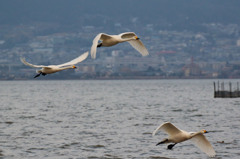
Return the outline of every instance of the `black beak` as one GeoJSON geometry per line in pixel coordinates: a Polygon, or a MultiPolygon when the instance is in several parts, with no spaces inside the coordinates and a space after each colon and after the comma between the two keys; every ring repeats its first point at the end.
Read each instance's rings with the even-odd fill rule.
{"type": "Polygon", "coordinates": [[[159,144],[163,144],[169,140],[167,139],[164,140],[156,144],[157,147],[159,144]]]}
{"type": "Polygon", "coordinates": [[[136,38],[136,40],[139,40],[141,38],[136,38]]]}
{"type": "Polygon", "coordinates": [[[155,145],[157,146],[161,144],[163,143],[160,142],[155,145]]]}
{"type": "Polygon", "coordinates": [[[205,133],[209,133],[207,130],[205,133]]]}

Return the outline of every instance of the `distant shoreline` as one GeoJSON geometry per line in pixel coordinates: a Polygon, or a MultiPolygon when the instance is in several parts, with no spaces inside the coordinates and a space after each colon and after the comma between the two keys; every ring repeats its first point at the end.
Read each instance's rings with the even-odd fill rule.
{"type": "Polygon", "coordinates": [[[118,77],[106,77],[90,78],[48,78],[44,77],[42,78],[36,79],[32,78],[16,79],[0,79],[0,81],[18,81],[35,80],[189,80],[194,79],[192,80],[197,80],[214,79],[212,80],[221,79],[240,79],[240,78],[214,78],[198,77],[193,77],[185,78],[187,77],[181,78],[171,78],[149,77],[118,77]]]}

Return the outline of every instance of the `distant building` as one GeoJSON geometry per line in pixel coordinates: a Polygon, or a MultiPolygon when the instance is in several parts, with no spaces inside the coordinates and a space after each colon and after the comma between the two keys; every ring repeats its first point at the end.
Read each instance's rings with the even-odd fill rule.
{"type": "Polygon", "coordinates": [[[201,68],[195,63],[194,64],[193,59],[192,57],[191,63],[184,66],[183,69],[185,77],[196,76],[201,76],[202,74],[201,68]]]}

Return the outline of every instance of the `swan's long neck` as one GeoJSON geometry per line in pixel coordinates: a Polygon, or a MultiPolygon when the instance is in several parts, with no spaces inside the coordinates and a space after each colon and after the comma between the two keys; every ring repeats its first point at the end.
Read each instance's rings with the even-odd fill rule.
{"type": "Polygon", "coordinates": [[[120,40],[119,42],[126,42],[131,40],[135,40],[135,38],[131,38],[133,37],[129,38],[125,38],[120,40]]]}
{"type": "Polygon", "coordinates": [[[67,67],[63,67],[59,68],[59,71],[69,69],[73,69],[75,67],[71,66],[65,66],[67,67]]]}
{"type": "Polygon", "coordinates": [[[202,134],[203,134],[202,131],[198,131],[200,132],[191,132],[190,134],[191,138],[197,135],[202,134]]]}

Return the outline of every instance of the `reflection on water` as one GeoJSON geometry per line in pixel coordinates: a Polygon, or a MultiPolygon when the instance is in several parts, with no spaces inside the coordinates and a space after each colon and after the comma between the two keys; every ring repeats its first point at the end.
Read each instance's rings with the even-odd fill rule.
{"type": "Polygon", "coordinates": [[[170,121],[180,128],[189,131],[198,131],[204,128],[212,133],[205,134],[217,152],[217,158],[238,158],[240,154],[240,145],[239,136],[240,122],[239,99],[213,99],[213,91],[212,80],[124,80],[106,81],[83,80],[79,81],[0,81],[0,102],[1,100],[0,113],[0,157],[13,158],[130,158],[147,158],[151,159],[184,158],[209,158],[189,141],[176,145],[173,150],[167,150],[167,145],[155,146],[157,142],[167,136],[163,133],[160,133],[152,138],[151,132],[164,121],[170,121]]]}

